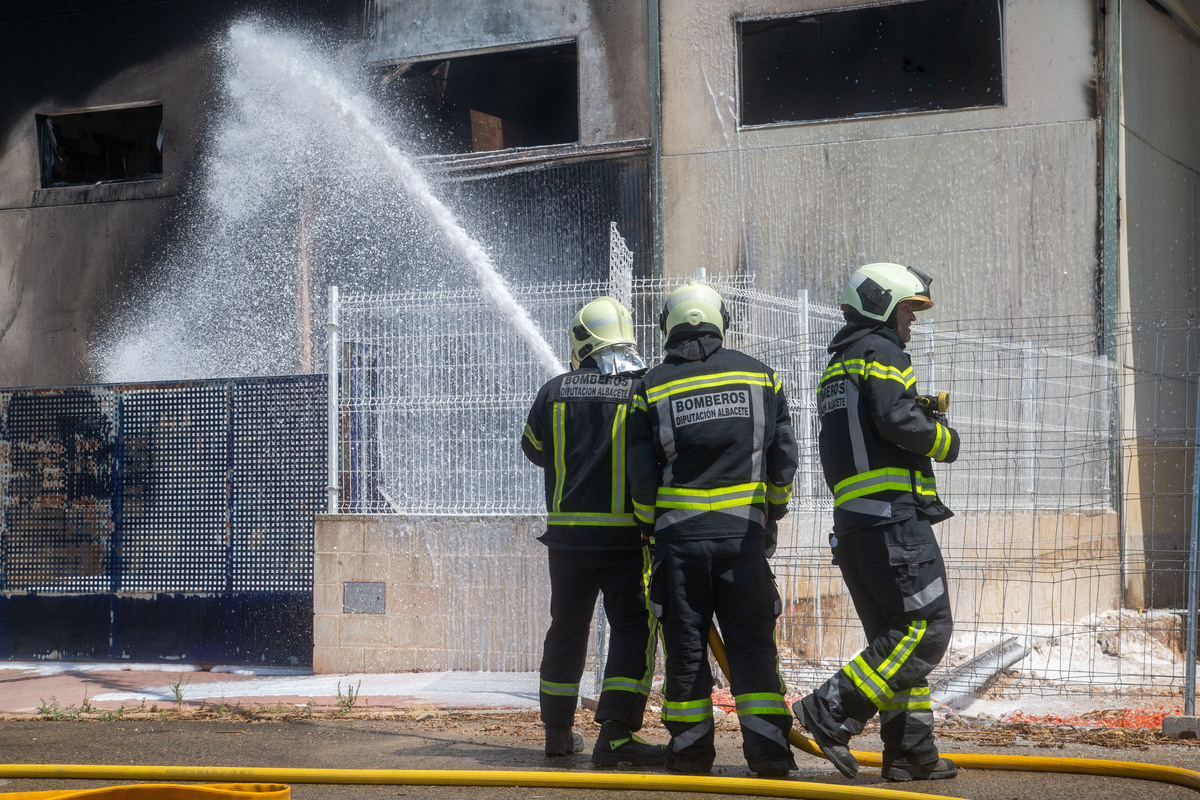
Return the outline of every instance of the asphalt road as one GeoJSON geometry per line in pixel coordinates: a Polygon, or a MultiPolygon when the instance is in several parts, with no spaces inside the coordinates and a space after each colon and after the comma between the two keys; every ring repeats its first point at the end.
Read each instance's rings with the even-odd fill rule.
{"type": "MultiPolygon", "coordinates": [[[[541,732],[534,713],[462,714],[438,712],[401,718],[314,719],[266,720],[153,718],[108,720],[0,720],[0,764],[105,764],[116,765],[455,770],[605,772],[593,770],[587,753],[549,761],[541,753],[541,732]]],[[[1011,800],[1022,798],[1109,800],[1195,798],[1196,790],[1155,782],[1112,777],[963,769],[955,780],[904,784],[884,783],[877,770],[865,769],[853,783],[842,778],[828,763],[797,751],[798,769],[787,780],[846,786],[850,785],[980,800],[1011,800]]],[[[727,795],[645,791],[458,786],[290,784],[293,797],[302,800],[353,800],[475,798],[536,798],[723,797],[727,795]]],[[[1172,744],[1137,741],[1114,748],[1084,744],[1023,740],[1019,735],[1001,747],[960,739],[940,741],[944,754],[977,753],[1105,759],[1200,769],[1200,748],[1195,742],[1172,744]]],[[[740,737],[736,729],[718,730],[716,776],[751,780],[740,753],[740,737]]],[[[135,781],[39,779],[0,779],[0,793],[94,787],[135,781]]],[[[660,768],[630,768],[622,774],[644,775],[665,774],[660,768]]],[[[865,735],[854,743],[863,750],[878,749],[878,742],[865,735]]],[[[662,729],[643,731],[650,741],[665,741],[662,729]]],[[[590,748],[595,729],[582,724],[590,748]]]]}

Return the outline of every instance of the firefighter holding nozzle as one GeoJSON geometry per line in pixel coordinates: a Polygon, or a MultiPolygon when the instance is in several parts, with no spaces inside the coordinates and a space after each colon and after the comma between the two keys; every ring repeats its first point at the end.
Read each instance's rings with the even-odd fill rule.
{"type": "Polygon", "coordinates": [[[868,641],[867,647],[811,694],[792,704],[793,712],[841,773],[853,779],[859,767],[847,744],[877,712],[881,718],[883,777],[890,781],[952,779],[958,772],[952,760],[940,757],[935,741],[928,675],[944,656],[953,630],[945,564],[931,525],[953,516],[938,496],[931,462],[952,463],[959,455],[960,437],[944,417],[949,395],[918,396],[910,358],[905,350],[917,312],[932,308],[929,277],[912,268],[894,263],[872,263],[855,270],[843,292],[842,308],[846,323],[827,347],[831,356],[818,389],[819,449],[825,479],[834,496],[833,531],[829,541],[868,641]]]}
{"type": "Polygon", "coordinates": [[[599,593],[610,629],[609,651],[595,718],[602,725],[591,759],[602,768],[619,764],[660,765],[666,760],[665,747],[644,741],[634,733],[641,728],[655,665],[657,622],[650,611],[645,590],[650,558],[639,536],[626,475],[625,424],[637,380],[646,370],[635,346],[632,314],[615,299],[604,295],[583,306],[569,325],[573,370],[551,379],[541,388],[528,415],[522,439],[523,453],[544,471],[547,513],[547,531],[538,539],[548,547],[551,622],[545,638],[540,674],[540,711],[545,730],[545,756],[554,757],[583,752],[583,738],[573,727],[595,604],[599,593]]]}

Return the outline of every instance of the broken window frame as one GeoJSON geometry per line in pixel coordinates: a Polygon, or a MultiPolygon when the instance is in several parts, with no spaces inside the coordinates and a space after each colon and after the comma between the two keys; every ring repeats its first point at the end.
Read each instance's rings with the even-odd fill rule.
{"type": "MultiPolygon", "coordinates": [[[[539,98],[553,97],[560,101],[550,106],[541,104],[552,113],[542,116],[530,113],[507,113],[501,94],[479,94],[480,85],[468,88],[459,109],[449,110],[437,119],[437,129],[411,144],[420,155],[454,156],[518,149],[571,146],[579,145],[581,131],[580,72],[578,42],[574,37],[467,51],[420,56],[385,66],[379,82],[385,87],[398,81],[410,83],[410,98],[400,101],[426,103],[416,110],[428,118],[438,115],[444,103],[460,103],[460,99],[446,89],[454,85],[456,70],[493,62],[513,64],[522,59],[545,59],[548,65],[565,57],[570,63],[573,74],[570,80],[546,80],[546,84],[571,87],[570,99],[565,101],[563,91],[534,93],[539,98]],[[435,84],[424,90],[416,82],[427,76],[435,80],[435,84]],[[499,98],[499,102],[470,105],[489,98],[499,98]],[[492,126],[490,142],[483,126],[492,126]]],[[[500,70],[492,69],[491,76],[500,70]]]]}
{"type": "MultiPolygon", "coordinates": [[[[54,189],[107,184],[118,184],[162,180],[163,173],[164,115],[161,101],[35,114],[38,149],[39,189],[54,189]],[[93,167],[89,175],[87,168],[65,168],[56,173],[60,164],[68,161],[62,141],[66,131],[76,134],[82,131],[93,135],[92,147],[103,151],[103,173],[93,167]],[[112,133],[114,119],[121,115],[127,119],[133,115],[148,117],[151,123],[157,122],[156,126],[142,128],[142,135],[153,129],[153,135],[116,137],[112,133]],[[97,126],[94,121],[87,127],[80,123],[89,117],[110,117],[97,126]],[[109,168],[117,162],[122,168],[114,171],[109,168]]],[[[85,164],[88,156],[95,158],[97,153],[89,153],[82,146],[66,152],[79,154],[79,161],[85,164]]],[[[119,124],[129,127],[125,121],[118,120],[119,124]]]]}
{"type": "MultiPolygon", "coordinates": [[[[948,81],[961,79],[957,73],[936,76],[942,82],[920,88],[919,104],[889,100],[872,104],[862,102],[886,77],[893,86],[883,87],[898,97],[896,68],[883,69],[888,56],[904,57],[900,50],[888,51],[871,66],[874,70],[855,77],[835,72],[830,64],[826,73],[803,72],[804,65],[820,65],[819,59],[794,60],[780,87],[771,95],[758,88],[770,80],[758,77],[767,70],[763,63],[775,54],[804,51],[803,40],[811,35],[800,26],[821,25],[828,20],[844,28],[856,22],[875,22],[876,32],[881,28],[900,29],[887,40],[875,39],[875,46],[902,45],[913,40],[902,26],[944,5],[949,12],[963,13],[961,0],[902,0],[882,5],[858,6],[797,14],[734,18],[737,53],[739,127],[748,129],[784,125],[808,124],[1005,106],[1004,17],[1002,0],[977,0],[971,7],[991,15],[978,23],[978,35],[953,48],[937,52],[944,70],[949,59],[967,57],[976,60],[971,78],[980,81],[968,91],[946,91],[948,81]],[[788,78],[803,74],[802,83],[813,89],[850,88],[853,93],[818,112],[804,105],[819,106],[803,86],[788,78]],[[748,47],[747,34],[752,38],[774,29],[795,31],[787,47],[778,46],[755,53],[752,41],[748,47]],[[786,96],[792,99],[792,105],[775,109],[768,107],[786,96]]],[[[841,43],[842,64],[865,50],[866,36],[841,43]]],[[[900,65],[899,72],[925,72],[922,63],[911,60],[900,65]]],[[[969,35],[948,25],[940,29],[946,36],[960,40],[969,35]]]]}

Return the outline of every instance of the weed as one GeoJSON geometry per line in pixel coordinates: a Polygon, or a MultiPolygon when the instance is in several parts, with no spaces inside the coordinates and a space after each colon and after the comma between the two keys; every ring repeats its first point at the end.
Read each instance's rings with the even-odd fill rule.
{"type": "Polygon", "coordinates": [[[125,718],[125,713],[130,710],[123,703],[118,709],[100,712],[99,711],[96,718],[103,721],[111,721],[120,720],[125,718]]]}
{"type": "Polygon", "coordinates": [[[40,699],[41,704],[37,710],[38,715],[44,719],[55,720],[66,720],[77,719],[81,717],[83,713],[81,709],[71,706],[63,707],[58,700],[56,696],[52,696],[51,700],[47,703],[44,699],[40,699]]]}
{"type": "Polygon", "coordinates": [[[347,714],[351,712],[358,698],[361,687],[361,678],[355,687],[351,687],[348,682],[347,687],[346,694],[343,694],[340,681],[337,686],[337,704],[342,714],[347,714]]]}
{"type": "Polygon", "coordinates": [[[181,673],[174,682],[169,685],[178,707],[182,709],[185,694],[184,689],[189,683],[181,673]]]}

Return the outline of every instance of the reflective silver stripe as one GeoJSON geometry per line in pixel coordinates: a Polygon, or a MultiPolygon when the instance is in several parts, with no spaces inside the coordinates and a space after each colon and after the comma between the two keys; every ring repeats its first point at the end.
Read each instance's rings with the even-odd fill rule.
{"type": "Polygon", "coordinates": [[[865,473],[871,468],[867,457],[865,443],[858,410],[859,400],[859,389],[847,373],[845,378],[846,390],[846,409],[854,463],[857,473],[865,473]]]}
{"type": "Polygon", "coordinates": [[[550,682],[543,679],[540,682],[540,691],[546,694],[556,696],[574,696],[578,695],[579,683],[570,684],[550,682]]]}
{"type": "Polygon", "coordinates": [[[915,713],[923,709],[931,710],[931,696],[928,687],[915,688],[905,692],[893,695],[888,710],[902,710],[915,713]]]}
{"type": "Polygon", "coordinates": [[[892,514],[892,505],[886,502],[862,497],[846,500],[838,507],[846,511],[884,518],[890,518],[892,514]]]}
{"type": "Polygon", "coordinates": [[[709,512],[695,509],[671,509],[657,518],[655,522],[655,531],[657,532],[665,529],[670,526],[709,512]]]}
{"type": "Polygon", "coordinates": [[[748,386],[752,398],[751,405],[751,420],[753,431],[753,436],[751,460],[751,474],[754,480],[765,480],[765,474],[763,464],[765,427],[764,390],[757,386],[748,386]]]}
{"type": "Polygon", "coordinates": [[[655,525],[656,532],[671,526],[703,514],[712,513],[726,514],[741,519],[745,519],[762,525],[766,525],[766,514],[760,509],[753,506],[734,506],[732,507],[708,510],[688,509],[670,509],[657,518],[655,525]]]}
{"type": "Polygon", "coordinates": [[[672,416],[670,412],[670,405],[668,401],[654,403],[659,419],[659,431],[660,443],[664,452],[664,464],[661,485],[671,485],[673,481],[673,464],[677,457],[672,416]]]}
{"type": "Polygon", "coordinates": [[[602,687],[602,691],[625,691],[648,695],[651,687],[649,681],[640,681],[636,679],[628,678],[608,678],[603,680],[602,687]]]}
{"type": "Polygon", "coordinates": [[[904,598],[904,611],[911,611],[922,608],[935,600],[944,594],[945,590],[944,584],[940,576],[937,579],[919,592],[904,598]]]}
{"type": "Polygon", "coordinates": [[[573,525],[636,526],[636,521],[633,515],[604,513],[567,512],[548,512],[547,519],[550,524],[573,525]]]}
{"type": "Polygon", "coordinates": [[[785,733],[779,728],[756,715],[738,716],[742,728],[752,731],[766,738],[786,750],[790,747],[785,733]]]}
{"type": "Polygon", "coordinates": [[[886,725],[891,721],[904,715],[908,724],[918,724],[932,730],[934,726],[934,714],[929,708],[921,709],[900,709],[891,708],[879,710],[879,720],[881,725],[886,725]]]}
{"type": "Polygon", "coordinates": [[[678,752],[695,743],[708,734],[708,732],[714,729],[714,723],[711,717],[701,722],[697,723],[692,727],[678,735],[672,735],[671,742],[671,748],[674,752],[678,752]]]}

